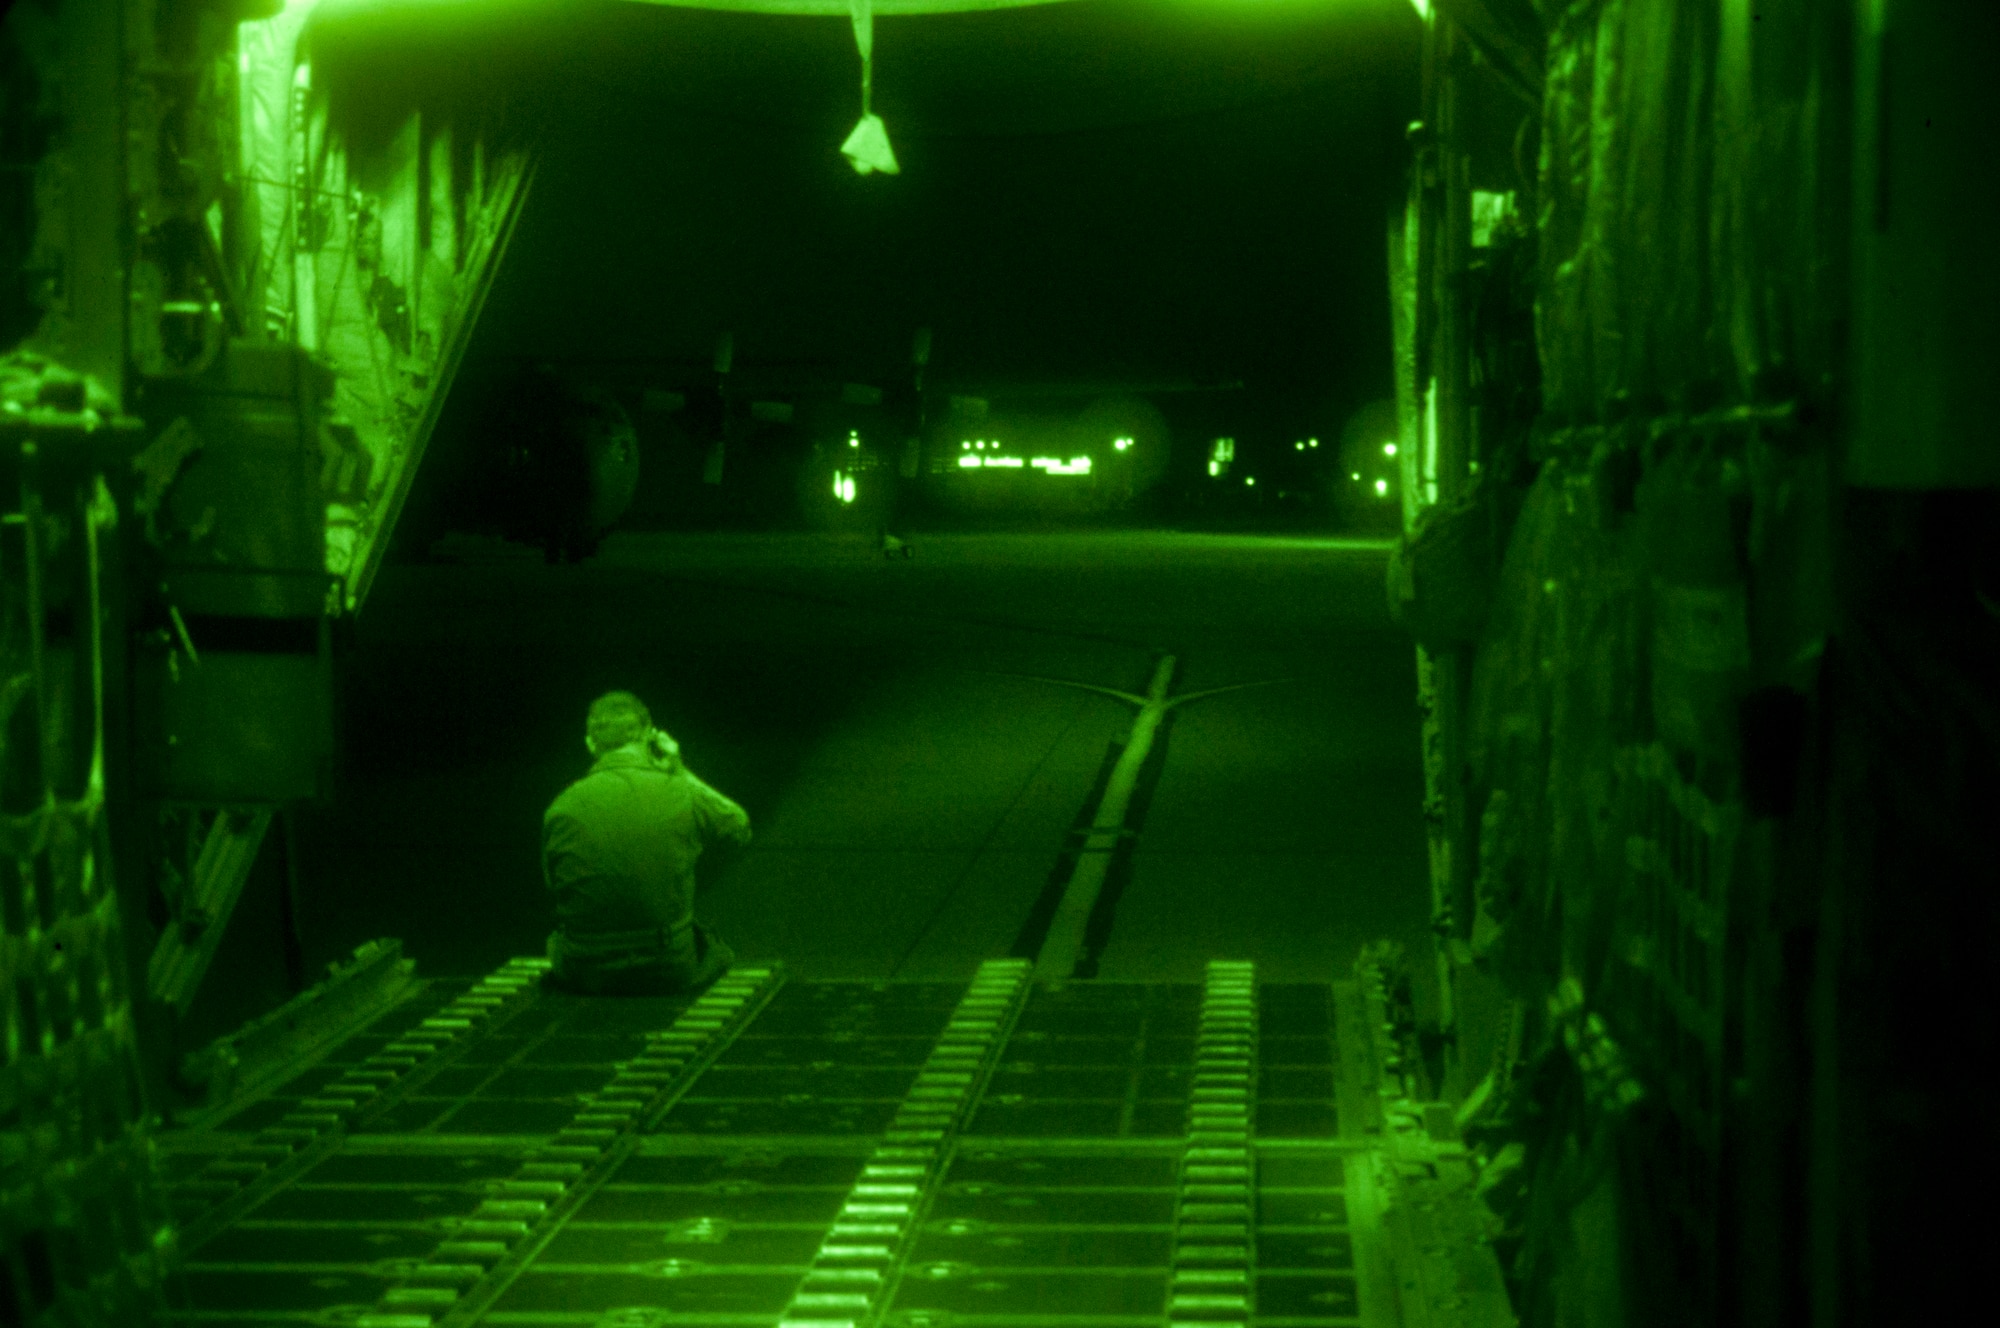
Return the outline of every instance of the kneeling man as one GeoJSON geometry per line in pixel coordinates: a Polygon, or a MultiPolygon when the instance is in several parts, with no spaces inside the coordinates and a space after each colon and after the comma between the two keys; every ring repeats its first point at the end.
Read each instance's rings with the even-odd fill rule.
{"type": "Polygon", "coordinates": [[[653,726],[648,709],[630,692],[612,692],[594,701],[587,715],[586,744],[595,761],[588,773],[558,796],[543,818],[544,879],[554,895],[557,930],[549,937],[549,986],[586,994],[649,995],[690,991],[708,984],[727,970],[734,953],[694,920],[695,864],[706,845],[720,840],[743,845],[750,839],[749,817],[741,807],[694,776],[681,761],[676,743],[653,726]]]}

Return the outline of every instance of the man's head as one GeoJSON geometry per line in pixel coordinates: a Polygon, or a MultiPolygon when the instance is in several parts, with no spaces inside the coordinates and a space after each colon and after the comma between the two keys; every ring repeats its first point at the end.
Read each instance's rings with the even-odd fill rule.
{"type": "Polygon", "coordinates": [[[589,708],[586,724],[586,742],[592,756],[599,756],[647,737],[652,730],[652,720],[647,707],[632,692],[614,691],[597,698],[589,708]]]}

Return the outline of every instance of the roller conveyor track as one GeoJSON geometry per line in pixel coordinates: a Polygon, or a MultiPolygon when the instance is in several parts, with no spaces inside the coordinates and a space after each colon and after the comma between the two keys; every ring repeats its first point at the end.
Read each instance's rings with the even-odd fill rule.
{"type": "Polygon", "coordinates": [[[519,962],[474,988],[446,986],[384,1018],[263,1099],[162,1141],[188,1248],[176,1323],[448,1328],[470,1325],[798,1328],[1218,1328],[1510,1323],[1493,1261],[1470,1222],[1456,1146],[1398,1134],[1392,1078],[1335,1033],[1366,1028],[1374,1012],[1356,984],[1259,984],[1248,964],[1213,964],[1206,984],[1033,983],[1023,964],[997,960],[966,984],[787,981],[781,970],[740,968],[700,999],[597,1000],[522,990],[481,1008],[462,1001],[518,985],[519,962]],[[397,1075],[380,1079],[379,1057],[413,1057],[411,1031],[482,1008],[397,1075]],[[332,1114],[280,1158],[269,1135],[332,1114]],[[1346,1134],[1335,1102],[1370,1124],[1346,1134]]]}

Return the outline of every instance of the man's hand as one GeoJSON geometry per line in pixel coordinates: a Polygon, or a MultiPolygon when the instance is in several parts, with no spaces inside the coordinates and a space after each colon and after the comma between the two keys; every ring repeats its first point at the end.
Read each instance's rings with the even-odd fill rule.
{"type": "Polygon", "coordinates": [[[681,767],[680,749],[678,743],[662,729],[654,728],[648,732],[645,742],[647,751],[653,760],[663,766],[677,768],[681,767]]]}

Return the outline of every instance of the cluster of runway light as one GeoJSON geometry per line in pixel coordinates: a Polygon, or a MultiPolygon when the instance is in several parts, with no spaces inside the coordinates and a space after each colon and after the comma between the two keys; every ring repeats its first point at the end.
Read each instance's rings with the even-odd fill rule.
{"type": "Polygon", "coordinates": [[[986,453],[988,448],[997,449],[1001,446],[998,440],[981,440],[962,441],[963,454],[957,464],[963,469],[1005,469],[1014,470],[1032,468],[1054,476],[1078,476],[1091,474],[1092,462],[1089,456],[1074,457],[1066,461],[1052,457],[1037,457],[1025,459],[1017,456],[986,453]]]}
{"type": "Polygon", "coordinates": [[[844,504],[852,504],[855,500],[857,489],[855,477],[838,470],[833,473],[832,491],[837,500],[844,504]]]}
{"type": "Polygon", "coordinates": [[[1234,462],[1235,442],[1234,437],[1224,437],[1213,440],[1207,467],[1207,472],[1211,478],[1221,478],[1234,462]]]}
{"type": "MultiPolygon", "coordinates": [[[[1373,489],[1377,497],[1388,497],[1390,484],[1386,478],[1379,478],[1373,481],[1373,489]]],[[[1395,442],[1390,441],[1383,444],[1382,450],[1385,457],[1394,458],[1398,453],[1398,447],[1395,442]]],[[[1363,481],[1364,477],[1360,471],[1351,472],[1353,481],[1358,482],[1363,481]]]]}
{"type": "Polygon", "coordinates": [[[1092,466],[1091,458],[1087,456],[1079,456],[1065,462],[1055,458],[1042,457],[1034,458],[1030,461],[1030,465],[1041,470],[1050,475],[1082,475],[1090,473],[1092,466]]]}

